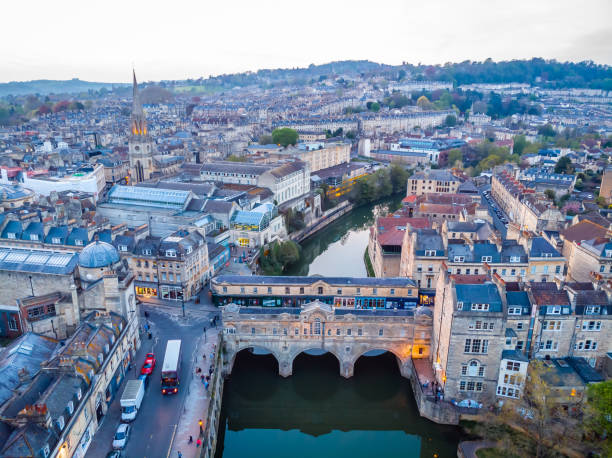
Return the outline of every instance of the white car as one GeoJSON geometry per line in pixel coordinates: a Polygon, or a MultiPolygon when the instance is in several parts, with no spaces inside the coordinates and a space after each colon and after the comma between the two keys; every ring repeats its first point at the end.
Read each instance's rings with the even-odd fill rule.
{"type": "Polygon", "coordinates": [[[112,445],[113,449],[124,449],[128,441],[131,430],[130,425],[123,423],[118,426],[116,431],[112,445]]]}

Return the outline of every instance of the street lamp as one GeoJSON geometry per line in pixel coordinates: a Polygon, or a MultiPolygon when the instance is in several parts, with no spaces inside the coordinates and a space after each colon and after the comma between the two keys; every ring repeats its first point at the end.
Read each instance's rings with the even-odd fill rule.
{"type": "Polygon", "coordinates": [[[185,316],[185,305],[184,294],[185,292],[184,288],[184,284],[185,283],[181,282],[181,295],[182,309],[182,313],[183,319],[185,316]]]}

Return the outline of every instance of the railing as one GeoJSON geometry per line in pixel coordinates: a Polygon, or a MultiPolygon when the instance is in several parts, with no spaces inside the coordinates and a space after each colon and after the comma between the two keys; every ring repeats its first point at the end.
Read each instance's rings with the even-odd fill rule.
{"type": "Polygon", "coordinates": [[[222,356],[223,338],[223,334],[219,333],[214,364],[213,378],[211,384],[210,397],[208,405],[208,410],[206,416],[206,424],[203,435],[202,446],[200,454],[200,458],[211,458],[215,456],[219,414],[220,414],[223,390],[223,385],[224,381],[222,376],[223,362],[222,356]]]}

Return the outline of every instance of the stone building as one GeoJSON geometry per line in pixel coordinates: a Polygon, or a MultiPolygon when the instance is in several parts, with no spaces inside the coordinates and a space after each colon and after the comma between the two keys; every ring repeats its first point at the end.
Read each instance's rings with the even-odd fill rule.
{"type": "Polygon", "coordinates": [[[148,236],[138,241],[132,249],[123,253],[128,261],[130,268],[134,275],[136,296],[141,298],[156,297],[166,300],[190,300],[197,295],[208,279],[210,274],[207,244],[203,236],[195,230],[180,230],[164,238],[148,236]]]}
{"type": "Polygon", "coordinates": [[[407,187],[407,196],[416,195],[418,196],[429,193],[451,193],[456,194],[461,181],[447,170],[426,170],[428,171],[418,172],[409,177],[407,187]]]}
{"type": "Polygon", "coordinates": [[[377,217],[374,225],[370,227],[368,250],[369,257],[376,277],[399,277],[402,245],[406,231],[406,227],[411,218],[404,217],[391,216],[389,217],[377,217]]]}

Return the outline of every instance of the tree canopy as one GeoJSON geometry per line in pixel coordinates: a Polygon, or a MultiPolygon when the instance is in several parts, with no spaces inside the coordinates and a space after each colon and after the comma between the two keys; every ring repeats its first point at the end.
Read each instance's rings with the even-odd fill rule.
{"type": "Polygon", "coordinates": [[[281,128],[273,130],[272,135],[273,143],[275,143],[285,147],[289,145],[295,145],[297,142],[299,136],[298,132],[293,129],[287,128],[281,128]]]}

